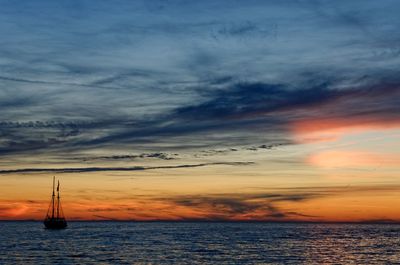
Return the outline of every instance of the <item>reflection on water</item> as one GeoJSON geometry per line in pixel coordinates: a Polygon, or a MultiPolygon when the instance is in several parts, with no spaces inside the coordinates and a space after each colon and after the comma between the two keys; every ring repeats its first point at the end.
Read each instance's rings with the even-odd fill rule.
{"type": "Polygon", "coordinates": [[[395,264],[400,261],[400,225],[350,224],[297,224],[257,223],[165,223],[159,222],[149,223],[115,222],[71,222],[68,229],[60,231],[44,230],[40,222],[0,222],[0,264],[395,264]]]}

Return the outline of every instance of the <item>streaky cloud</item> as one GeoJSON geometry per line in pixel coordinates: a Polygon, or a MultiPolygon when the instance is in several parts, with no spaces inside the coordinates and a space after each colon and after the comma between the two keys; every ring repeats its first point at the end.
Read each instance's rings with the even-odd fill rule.
{"type": "Polygon", "coordinates": [[[183,165],[167,166],[159,166],[147,167],[143,166],[125,167],[87,167],[65,168],[30,168],[18,169],[0,170],[0,174],[5,174],[28,173],[73,173],[94,172],[117,171],[142,171],[147,170],[168,169],[191,168],[217,165],[238,166],[245,166],[254,164],[254,162],[216,162],[212,163],[188,164],[183,165]]]}
{"type": "MultiPolygon", "coordinates": [[[[369,192],[396,192],[400,190],[400,186],[396,184],[393,185],[380,183],[375,185],[337,186],[320,186],[298,187],[271,189],[266,188],[259,191],[239,193],[194,194],[192,195],[180,195],[161,197],[156,196],[148,199],[158,202],[161,201],[174,206],[181,206],[189,208],[200,213],[208,213],[196,219],[197,220],[221,221],[236,220],[282,221],[293,220],[297,218],[304,218],[310,221],[319,221],[322,216],[311,215],[296,211],[285,209],[278,203],[285,202],[298,203],[330,197],[338,197],[348,194],[353,194],[369,192]]],[[[183,217],[179,220],[189,220],[191,218],[183,217]]],[[[386,220],[390,223],[394,220],[386,220]]]]}
{"type": "Polygon", "coordinates": [[[24,79],[12,77],[0,76],[0,80],[16,82],[19,82],[31,84],[36,84],[55,85],[71,86],[84,87],[93,88],[112,89],[121,89],[118,87],[111,87],[94,84],[83,84],[79,83],[61,82],[50,81],[40,80],[34,80],[24,79]]]}

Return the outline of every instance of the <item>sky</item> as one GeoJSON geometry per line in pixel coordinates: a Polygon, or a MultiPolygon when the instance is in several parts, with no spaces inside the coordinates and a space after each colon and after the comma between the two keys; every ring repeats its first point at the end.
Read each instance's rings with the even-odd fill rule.
{"type": "Polygon", "coordinates": [[[400,18],[398,14],[400,2],[396,0],[354,0],[212,1],[154,0],[150,1],[60,0],[22,1],[0,0],[0,220],[44,219],[51,196],[52,176],[60,180],[62,203],[67,220],[219,220],[381,222],[400,222],[400,196],[400,18]]]}

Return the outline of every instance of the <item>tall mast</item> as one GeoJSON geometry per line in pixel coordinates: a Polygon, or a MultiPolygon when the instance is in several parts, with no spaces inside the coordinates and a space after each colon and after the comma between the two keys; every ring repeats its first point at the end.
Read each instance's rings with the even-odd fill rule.
{"type": "Polygon", "coordinates": [[[55,178],[53,175],[53,185],[52,200],[52,218],[54,218],[54,211],[55,195],[54,189],[55,185],[55,178]]]}
{"type": "Polygon", "coordinates": [[[60,201],[59,186],[59,181],[58,179],[57,192],[57,220],[59,217],[59,211],[60,201]]]}

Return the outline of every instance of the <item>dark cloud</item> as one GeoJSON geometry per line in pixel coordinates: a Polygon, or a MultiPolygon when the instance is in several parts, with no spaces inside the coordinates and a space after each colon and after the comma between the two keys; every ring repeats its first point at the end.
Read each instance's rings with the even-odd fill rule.
{"type": "MultiPolygon", "coordinates": [[[[4,121],[0,122],[0,133],[3,137],[3,141],[0,145],[0,154],[25,153],[36,151],[51,152],[63,152],[82,151],[105,147],[112,145],[123,150],[125,145],[153,145],[161,141],[168,142],[170,146],[176,145],[178,149],[184,149],[200,136],[199,145],[232,146],[227,149],[211,149],[203,155],[232,152],[238,149],[233,146],[244,145],[259,142],[256,146],[245,147],[249,150],[269,149],[285,144],[291,144],[290,135],[287,126],[296,121],[341,118],[360,120],[365,123],[381,120],[398,120],[400,111],[400,85],[392,82],[384,84],[341,89],[327,83],[309,88],[293,88],[282,84],[278,85],[259,83],[242,83],[219,90],[203,92],[205,101],[174,109],[168,113],[157,115],[145,120],[125,120],[121,119],[85,121],[38,121],[24,122],[4,121]],[[263,130],[263,135],[254,133],[258,130],[263,130]],[[213,136],[208,138],[209,132],[213,136]]],[[[152,157],[167,160],[175,158],[162,152],[149,152],[138,157],[152,157]]],[[[109,155],[104,157],[113,160],[129,158],[109,155]]]]}
{"type": "MultiPolygon", "coordinates": [[[[151,123],[147,121],[142,125],[139,120],[132,129],[128,127],[122,128],[122,132],[101,137],[88,141],[80,141],[75,144],[83,147],[101,145],[110,142],[119,143],[135,141],[141,138],[149,138],[155,141],[161,138],[169,137],[171,138],[190,135],[195,138],[198,134],[215,131],[222,133],[228,131],[245,135],[252,130],[258,127],[268,127],[269,133],[284,133],[284,127],[287,122],[287,117],[282,116],[270,117],[251,117],[251,115],[261,112],[274,111],[282,110],[289,107],[294,108],[298,105],[305,106],[315,104],[320,101],[328,100],[335,93],[328,89],[321,87],[303,90],[292,90],[282,85],[257,84],[240,84],[227,88],[222,91],[208,92],[208,100],[204,103],[175,109],[171,113],[154,118],[151,123]],[[164,123],[166,120],[170,122],[166,126],[164,123]]],[[[228,136],[227,141],[232,140],[228,136]]]]}
{"type": "Polygon", "coordinates": [[[169,155],[165,153],[144,153],[146,154],[141,154],[140,157],[156,158],[164,160],[172,160],[176,158],[172,157],[169,155]]]}
{"type": "MultiPolygon", "coordinates": [[[[150,198],[151,200],[160,201],[174,205],[189,207],[194,211],[201,213],[208,213],[203,217],[198,218],[198,220],[235,220],[239,217],[248,216],[253,220],[278,221],[295,219],[298,217],[304,218],[309,221],[318,221],[320,217],[303,213],[299,211],[288,210],[279,205],[280,202],[288,202],[297,203],[329,197],[343,196],[345,194],[350,194],[381,191],[395,192],[400,190],[399,185],[384,185],[381,184],[373,186],[331,186],[281,188],[271,192],[256,191],[252,193],[236,193],[212,194],[184,195],[150,198]]],[[[387,220],[388,222],[394,220],[387,220]]],[[[381,220],[383,222],[387,221],[381,220]]]]}
{"type": "MultiPolygon", "coordinates": [[[[209,99],[202,103],[178,108],[167,114],[153,120],[152,124],[147,123],[148,126],[141,126],[139,121],[134,129],[125,128],[122,133],[112,134],[89,141],[81,141],[76,143],[82,147],[99,145],[111,142],[134,142],[142,138],[149,138],[156,142],[160,139],[188,136],[189,139],[208,132],[237,134],[250,137],[251,132],[258,128],[264,128],[266,137],[270,136],[271,143],[267,145],[260,145],[258,148],[266,148],[279,145],[279,142],[290,142],[289,137],[284,138],[287,131],[286,127],[293,122],[306,119],[345,118],[369,118],[376,119],[380,117],[396,119],[399,108],[398,95],[400,90],[398,84],[392,84],[370,87],[358,87],[350,89],[336,89],[326,84],[309,88],[292,88],[282,85],[275,85],[257,83],[253,84],[239,84],[220,91],[208,92],[209,99]],[[275,135],[280,135],[283,140],[277,140],[275,135]],[[169,121],[168,125],[164,125],[165,120],[169,121]]],[[[226,141],[230,141],[232,145],[237,144],[233,139],[228,137],[226,141]]]]}
{"type": "Polygon", "coordinates": [[[134,160],[140,158],[154,158],[164,160],[173,160],[178,158],[180,154],[174,153],[155,152],[157,153],[144,153],[132,155],[131,154],[123,155],[115,155],[105,156],[93,157],[77,158],[77,159],[85,161],[94,160],[134,160]]]}
{"type": "Polygon", "coordinates": [[[310,218],[317,218],[320,216],[310,215],[304,214],[297,212],[290,211],[285,213],[290,216],[296,216],[310,218]]]}
{"type": "Polygon", "coordinates": [[[257,218],[262,219],[280,219],[300,216],[313,218],[317,216],[304,215],[300,213],[291,211],[285,211],[277,207],[275,203],[288,201],[293,202],[299,202],[319,198],[327,195],[321,193],[311,192],[309,193],[289,193],[285,194],[273,193],[232,194],[206,195],[179,196],[170,198],[164,198],[165,201],[178,205],[190,207],[191,209],[205,210],[211,214],[207,217],[211,220],[226,220],[233,219],[239,215],[257,215],[257,218]],[[218,215],[213,214],[218,212],[218,215]]]}
{"type": "Polygon", "coordinates": [[[0,170],[0,174],[33,173],[71,173],[94,172],[117,171],[141,171],[145,170],[168,169],[189,168],[202,167],[216,165],[241,166],[245,166],[255,164],[252,162],[217,162],[213,163],[189,164],[182,165],[164,166],[159,166],[147,167],[143,166],[123,167],[88,167],[66,168],[26,168],[18,169],[0,170]]]}
{"type": "Polygon", "coordinates": [[[31,84],[35,84],[54,85],[71,86],[84,87],[93,88],[112,89],[119,89],[119,87],[115,87],[101,86],[102,82],[97,83],[95,82],[92,84],[82,84],[78,83],[62,82],[58,82],[39,80],[31,80],[18,78],[10,77],[0,76],[0,80],[16,82],[19,82],[31,84]]]}
{"type": "Polygon", "coordinates": [[[174,113],[179,117],[184,117],[201,120],[204,119],[224,119],[228,118],[235,119],[241,118],[244,115],[249,115],[261,112],[270,112],[292,107],[314,104],[331,99],[335,95],[334,91],[327,89],[326,85],[319,86],[305,89],[291,89],[283,85],[276,84],[254,83],[242,83],[221,91],[210,92],[210,99],[202,104],[178,108],[174,113]]]}
{"type": "Polygon", "coordinates": [[[270,144],[268,145],[264,144],[257,146],[243,147],[231,148],[221,149],[217,149],[203,150],[195,155],[195,157],[200,157],[205,156],[203,157],[211,156],[228,154],[233,152],[244,151],[242,150],[258,151],[264,149],[270,150],[283,145],[288,145],[293,143],[289,142],[290,141],[283,143],[283,139],[281,143],[274,144],[270,144]]]}
{"type": "MultiPolygon", "coordinates": [[[[100,218],[104,220],[114,221],[118,221],[120,219],[111,217],[100,215],[95,214],[97,215],[92,215],[93,217],[100,218]]],[[[77,217],[79,218],[71,218],[72,220],[76,219],[78,220],[81,218],[77,217]]]]}
{"type": "Polygon", "coordinates": [[[376,113],[382,115],[389,115],[394,110],[398,110],[398,100],[393,98],[400,92],[400,82],[363,87],[357,87],[346,89],[341,89],[335,88],[336,84],[325,83],[320,85],[308,88],[290,87],[283,85],[274,85],[262,83],[239,84],[224,90],[212,92],[208,101],[200,104],[179,108],[175,111],[175,115],[180,118],[184,117],[197,120],[228,119],[239,120],[244,119],[259,118],[269,114],[275,113],[277,115],[268,117],[268,118],[276,123],[284,123],[292,121],[291,119],[296,118],[296,112],[302,110],[301,114],[310,116],[316,113],[306,113],[307,109],[317,107],[322,109],[321,118],[328,114],[322,111],[335,111],[332,115],[350,115],[350,116],[376,113]],[[340,110],[343,104],[349,105],[350,109],[340,110]],[[375,104],[366,106],[362,104],[375,100],[375,104]],[[364,113],[360,112],[364,109],[371,113],[364,113]],[[287,110],[288,114],[279,113],[287,110]],[[336,113],[341,110],[344,113],[336,113]]]}
{"type": "Polygon", "coordinates": [[[86,210],[89,212],[111,212],[120,211],[120,208],[114,207],[115,208],[107,207],[99,207],[95,208],[90,208],[86,210]]]}

